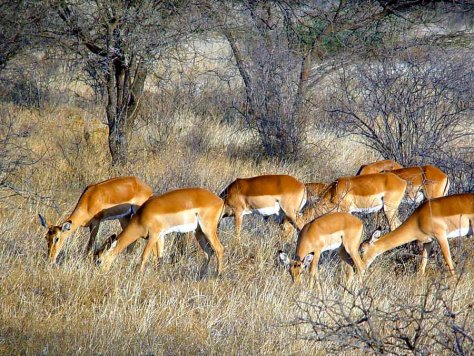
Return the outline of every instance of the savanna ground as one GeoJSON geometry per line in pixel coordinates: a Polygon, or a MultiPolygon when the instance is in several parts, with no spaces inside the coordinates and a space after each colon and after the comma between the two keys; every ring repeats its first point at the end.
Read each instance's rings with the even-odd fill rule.
{"type": "MultiPolygon", "coordinates": [[[[258,218],[246,218],[241,242],[233,239],[233,222],[224,220],[218,233],[225,248],[225,268],[222,276],[214,278],[215,260],[211,265],[210,276],[199,278],[199,266],[204,260],[194,240],[188,236],[186,254],[173,264],[171,257],[175,252],[171,236],[167,238],[165,262],[158,267],[151,262],[142,277],[134,273],[140,252],[138,247],[133,254],[122,254],[109,273],[100,273],[83,253],[89,230],[83,229],[70,238],[59,266],[50,266],[46,261],[46,241],[37,217],[39,211],[55,222],[67,217],[85,186],[119,174],[135,174],[147,182],[159,193],[178,187],[199,186],[218,192],[234,178],[269,173],[289,173],[305,181],[329,181],[341,175],[352,175],[361,164],[376,158],[373,153],[346,138],[337,138],[328,133],[317,136],[319,154],[309,155],[297,164],[276,163],[262,160],[257,164],[251,155],[236,155],[237,149],[249,149],[250,138],[238,128],[215,119],[199,117],[190,113],[180,113],[166,143],[152,151],[146,138],[155,134],[151,131],[138,131],[134,142],[131,163],[120,172],[110,166],[104,128],[93,119],[98,112],[74,107],[58,107],[40,110],[23,109],[12,105],[2,105],[2,115],[14,118],[14,131],[28,133],[15,139],[37,159],[13,172],[16,192],[11,190],[1,199],[0,272],[0,354],[62,354],[66,353],[91,354],[204,354],[225,352],[245,354],[316,353],[331,349],[338,350],[338,340],[314,341],[315,334],[305,321],[323,305],[353,305],[359,297],[366,301],[373,299],[370,312],[375,314],[367,333],[381,332],[374,340],[396,334],[395,327],[377,316],[376,310],[389,312],[406,304],[415,307],[413,314],[419,313],[427,290],[434,280],[449,286],[446,299],[454,313],[461,312],[454,321],[472,335],[473,271],[471,238],[452,241],[452,251],[461,279],[444,281],[447,276],[442,258],[432,258],[425,279],[415,275],[417,258],[406,252],[384,255],[373,266],[363,281],[345,286],[337,257],[325,258],[320,264],[323,295],[307,289],[304,284],[298,287],[292,285],[288,273],[275,265],[277,249],[294,250],[294,242],[285,240],[277,224],[258,218]],[[370,296],[357,296],[361,290],[370,296]]],[[[432,351],[446,351],[439,345],[433,350],[432,338],[444,336],[432,325],[446,326],[448,343],[454,341],[443,309],[431,311],[437,321],[423,321],[420,344],[429,344],[432,351]]],[[[119,230],[118,222],[106,222],[101,227],[99,240],[119,230]]],[[[411,336],[416,324],[395,321],[399,328],[408,327],[411,336]]],[[[358,315],[362,309],[350,309],[342,323],[350,323],[349,315],[358,315]]],[[[328,324],[338,316],[317,312],[328,324]]],[[[353,353],[358,342],[352,340],[353,347],[342,348],[353,353]]],[[[367,218],[368,230],[373,229],[373,219],[367,218]]],[[[464,352],[472,350],[472,342],[464,345],[464,352]]]]}
{"type": "MultiPolygon", "coordinates": [[[[192,236],[167,235],[164,261],[159,266],[150,261],[143,276],[135,273],[143,242],[132,254],[122,253],[108,273],[101,273],[84,253],[89,231],[81,228],[69,239],[57,266],[47,264],[45,230],[39,223],[38,212],[55,224],[68,217],[85,186],[119,175],[136,175],[152,186],[157,193],[184,187],[203,187],[217,193],[237,177],[282,173],[293,175],[304,182],[330,182],[340,176],[353,175],[361,165],[382,158],[379,143],[390,142],[386,158],[403,157],[407,163],[440,164],[449,168],[453,193],[474,189],[472,151],[472,48],[448,35],[449,42],[436,50],[409,42],[388,52],[374,66],[369,57],[353,55],[363,50],[337,44],[318,42],[330,60],[339,56],[347,71],[336,70],[318,79],[310,89],[302,121],[294,122],[289,98],[295,95],[294,47],[290,44],[279,58],[277,50],[285,37],[276,36],[271,46],[257,36],[245,48],[246,31],[236,31],[250,63],[255,89],[247,98],[229,47],[211,37],[204,43],[172,51],[148,74],[141,107],[133,127],[126,165],[112,167],[107,138],[104,83],[93,88],[105,75],[84,75],[85,62],[77,63],[77,57],[55,57],[63,52],[26,51],[0,69],[0,314],[0,354],[323,354],[327,353],[452,354],[474,354],[474,331],[473,238],[451,239],[450,244],[458,278],[450,278],[436,245],[423,279],[415,273],[420,256],[415,246],[403,246],[378,258],[363,278],[346,285],[337,254],[325,253],[320,263],[321,292],[292,284],[288,272],[277,266],[277,250],[294,253],[296,234],[289,242],[273,219],[245,216],[241,241],[234,240],[232,219],[223,219],[218,234],[225,249],[224,272],[216,278],[214,258],[207,276],[199,276],[204,258],[192,236]],[[291,158],[270,157],[262,147],[268,134],[279,141],[283,129],[288,133],[285,149],[295,149],[291,158]],[[266,126],[239,110],[252,101],[259,117],[278,118],[266,126]],[[180,258],[174,240],[185,240],[186,251],[180,258]],[[399,122],[407,127],[402,136],[393,136],[399,122]],[[364,129],[377,128],[372,138],[364,129]],[[346,80],[337,82],[336,77],[348,73],[346,80]],[[349,121],[340,112],[352,114],[349,121]],[[281,64],[290,57],[288,68],[281,64]],[[364,64],[358,71],[351,67],[364,64]]],[[[118,222],[104,222],[98,234],[99,244],[109,235],[120,231],[118,222]]],[[[364,217],[366,239],[376,227],[375,216],[364,217]]],[[[403,222],[413,208],[404,206],[401,213],[403,222]]],[[[230,15],[228,20],[241,19],[245,26],[254,24],[241,17],[230,15]]],[[[449,24],[457,22],[445,15],[449,24]]],[[[94,63],[101,69],[103,61],[94,63]]]]}

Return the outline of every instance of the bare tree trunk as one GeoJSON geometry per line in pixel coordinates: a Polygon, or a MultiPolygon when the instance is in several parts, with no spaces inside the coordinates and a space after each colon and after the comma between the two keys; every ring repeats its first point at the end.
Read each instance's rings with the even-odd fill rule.
{"type": "Polygon", "coordinates": [[[109,129],[109,148],[114,166],[124,165],[128,160],[128,147],[134,123],[140,104],[140,100],[144,90],[144,85],[147,74],[146,69],[138,62],[136,66],[133,78],[131,74],[131,68],[133,63],[127,67],[120,60],[109,65],[110,74],[107,79],[107,87],[108,99],[106,111],[109,129]]]}

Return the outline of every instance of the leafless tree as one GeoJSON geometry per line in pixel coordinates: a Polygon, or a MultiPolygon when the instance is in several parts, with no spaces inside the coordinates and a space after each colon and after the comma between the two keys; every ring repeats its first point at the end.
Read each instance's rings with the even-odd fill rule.
{"type": "Polygon", "coordinates": [[[331,60],[337,56],[350,62],[370,52],[381,31],[380,25],[384,20],[396,16],[401,19],[404,13],[416,9],[429,2],[421,1],[364,1],[360,2],[342,1],[296,1],[292,2],[275,0],[276,1],[248,1],[224,2],[211,6],[211,15],[218,25],[230,45],[236,65],[243,81],[245,98],[243,104],[237,108],[247,123],[258,135],[267,155],[297,157],[305,137],[305,123],[308,117],[306,102],[314,86],[320,79],[340,66],[341,58],[337,61],[331,60]]]}
{"type": "Polygon", "coordinates": [[[414,165],[428,162],[435,163],[442,154],[451,150],[474,134],[470,122],[473,108],[474,90],[473,82],[474,76],[474,62],[457,50],[453,53],[432,49],[425,59],[413,58],[403,58],[395,53],[380,59],[354,65],[341,71],[341,80],[332,98],[330,111],[336,121],[342,124],[343,130],[356,135],[365,144],[381,154],[384,158],[393,159],[404,165],[414,165]]]}
{"type": "Polygon", "coordinates": [[[7,65],[8,61],[27,48],[30,49],[37,44],[38,37],[34,36],[44,17],[44,5],[42,2],[26,1],[1,1],[0,4],[0,35],[0,71],[7,65]]]}
{"type": "Polygon", "coordinates": [[[86,68],[103,82],[107,98],[106,113],[109,130],[109,145],[113,165],[120,165],[127,162],[128,145],[134,122],[140,106],[149,67],[168,47],[173,45],[183,33],[189,31],[185,8],[187,2],[175,1],[115,1],[109,0],[93,1],[83,0],[81,1],[51,1],[48,24],[41,34],[53,41],[68,53],[72,53],[85,63],[86,68]],[[176,23],[178,14],[181,22],[176,23]]]}

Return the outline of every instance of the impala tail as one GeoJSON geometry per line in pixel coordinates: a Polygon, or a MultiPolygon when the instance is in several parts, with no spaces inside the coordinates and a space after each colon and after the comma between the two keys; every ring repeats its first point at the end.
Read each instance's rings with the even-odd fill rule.
{"type": "Polygon", "coordinates": [[[226,211],[226,207],[225,202],[222,207],[221,214],[220,212],[218,223],[218,227],[219,227],[223,217],[225,216],[226,211]]]}
{"type": "Polygon", "coordinates": [[[356,176],[360,175],[364,168],[368,166],[365,164],[363,166],[362,164],[356,174],[356,176]]]}
{"type": "Polygon", "coordinates": [[[227,185],[225,189],[218,195],[224,202],[224,204],[223,209],[219,220],[219,224],[223,217],[228,217],[233,215],[233,210],[226,204],[226,200],[228,195],[229,185],[227,185]]]}
{"type": "Polygon", "coordinates": [[[305,187],[303,196],[298,212],[301,212],[306,205],[307,205],[308,201],[308,195],[307,188],[305,187]]]}

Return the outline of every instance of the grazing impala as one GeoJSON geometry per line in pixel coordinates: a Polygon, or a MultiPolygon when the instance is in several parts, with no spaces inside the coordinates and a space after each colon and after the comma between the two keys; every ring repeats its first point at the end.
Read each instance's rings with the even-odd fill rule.
{"type": "Polygon", "coordinates": [[[295,283],[299,283],[301,272],[309,267],[310,277],[309,287],[313,288],[318,263],[322,252],[337,249],[341,259],[349,265],[348,274],[349,281],[353,274],[353,262],[358,272],[362,272],[363,264],[358,252],[359,247],[362,239],[363,229],[363,224],[361,220],[354,216],[348,213],[331,213],[318,218],[305,225],[298,236],[295,259],[290,259],[286,253],[279,251],[279,260],[284,266],[289,268],[290,275],[295,283]]]}
{"type": "Polygon", "coordinates": [[[265,216],[284,214],[294,226],[300,229],[302,226],[297,219],[298,214],[306,203],[306,192],[305,185],[293,177],[286,175],[263,175],[251,178],[237,179],[226,188],[219,196],[225,201],[225,208],[224,217],[235,216],[235,227],[236,237],[240,240],[240,235],[243,217],[245,215],[255,213],[265,216]]]}
{"type": "Polygon", "coordinates": [[[356,175],[364,175],[369,174],[380,173],[384,171],[389,171],[402,168],[404,167],[402,166],[396,162],[391,160],[382,160],[380,161],[374,162],[366,165],[362,165],[359,169],[356,175]]]}
{"type": "Polygon", "coordinates": [[[113,178],[96,184],[90,185],[86,188],[80,197],[72,213],[65,222],[59,225],[53,225],[47,221],[41,214],[39,216],[41,224],[48,229],[46,237],[48,244],[48,254],[50,262],[54,264],[64,244],[67,237],[80,227],[89,227],[90,231],[90,238],[86,249],[86,253],[92,250],[99,228],[101,221],[119,219],[122,229],[126,226],[131,216],[153,193],[152,188],[135,176],[113,178]]]}
{"type": "Polygon", "coordinates": [[[424,274],[429,254],[435,240],[439,243],[444,259],[451,274],[455,275],[454,267],[452,261],[448,239],[468,235],[472,235],[473,231],[474,215],[474,194],[457,194],[427,201],[418,207],[410,217],[400,226],[395,230],[379,238],[372,238],[370,242],[363,244],[363,255],[364,269],[370,266],[377,256],[387,251],[402,245],[416,240],[423,243],[423,249],[422,260],[419,271],[424,274]]]}
{"type": "Polygon", "coordinates": [[[205,266],[207,267],[213,252],[217,254],[218,266],[218,274],[222,272],[222,264],[224,249],[217,237],[217,230],[224,208],[224,202],[216,195],[204,189],[198,188],[189,188],[176,190],[157,196],[152,197],[140,207],[129,223],[116,239],[112,239],[96,252],[96,264],[107,271],[115,259],[125,248],[138,239],[148,237],[148,242],[142,254],[140,269],[143,273],[147,259],[154,246],[158,243],[158,257],[162,258],[164,245],[164,235],[173,232],[188,232],[195,231],[196,238],[206,255],[207,262],[205,266]]]}
{"type": "Polygon", "coordinates": [[[391,173],[378,173],[376,174],[340,178],[331,184],[327,191],[317,203],[308,206],[303,212],[302,220],[307,223],[314,218],[332,211],[346,212],[350,213],[354,212],[369,213],[376,212],[383,209],[391,230],[394,230],[400,223],[397,216],[398,208],[405,194],[405,190],[407,185],[406,181],[391,173]]]}
{"type": "Polygon", "coordinates": [[[408,185],[407,190],[408,201],[418,203],[423,201],[425,197],[428,199],[432,199],[444,196],[447,194],[449,187],[449,180],[447,175],[442,171],[436,167],[431,165],[427,165],[425,166],[409,167],[389,171],[392,173],[407,181],[408,185]]]}

